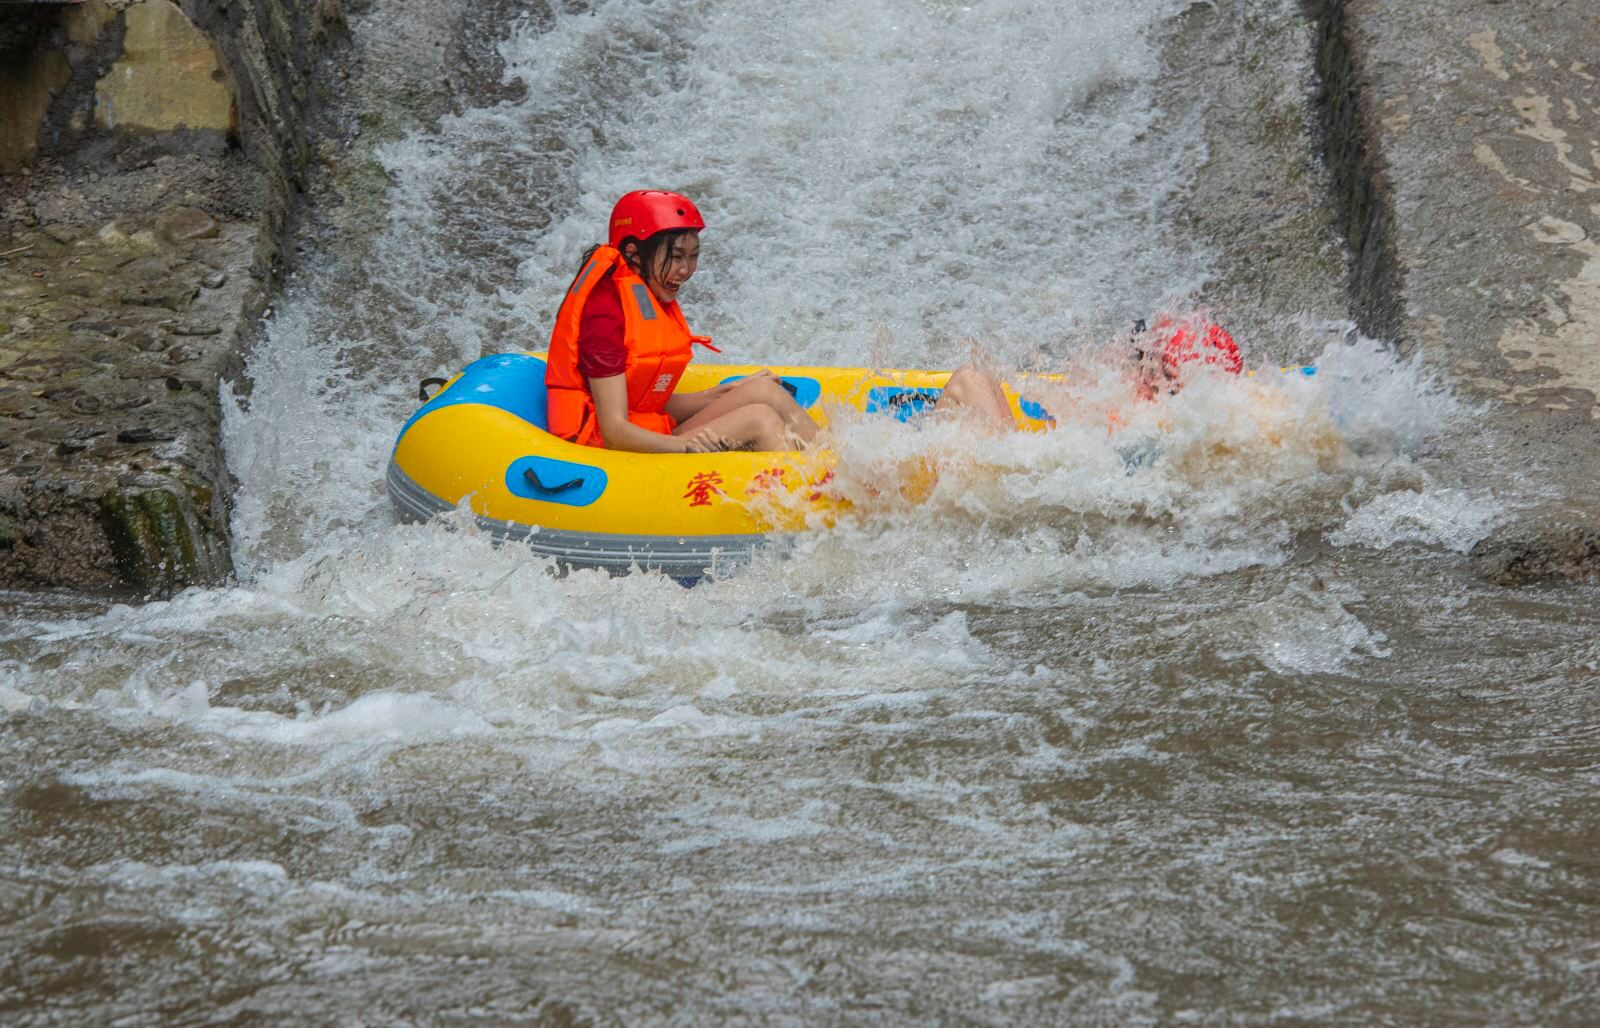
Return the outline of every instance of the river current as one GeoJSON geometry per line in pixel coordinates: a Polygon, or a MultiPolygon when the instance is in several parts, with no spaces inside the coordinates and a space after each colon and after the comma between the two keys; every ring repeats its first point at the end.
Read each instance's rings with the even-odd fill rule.
{"type": "Polygon", "coordinates": [[[0,1022],[437,1022],[1589,1023],[1600,1008],[1598,663],[1592,588],[1498,589],[1475,577],[1463,556],[1551,481],[1500,450],[1480,411],[1427,368],[1344,325],[1271,311],[1275,332],[1241,341],[1253,377],[1204,377],[1157,403],[1132,404],[1125,353],[1131,320],[1203,302],[1211,254],[1168,213],[1207,151],[1200,122],[1162,117],[1155,93],[1164,31],[1186,5],[1165,0],[745,4],[611,0],[508,22],[475,52],[483,95],[376,152],[390,187],[371,236],[320,239],[250,355],[250,395],[226,398],[238,583],[138,605],[11,595],[0,654],[0,1022]],[[974,355],[997,368],[1061,371],[1055,432],[993,438],[951,422],[839,426],[840,488],[859,499],[857,517],[690,589],[658,575],[564,574],[455,520],[397,526],[381,471],[419,379],[497,350],[541,348],[558,298],[617,194],[646,184],[683,189],[705,210],[704,263],[682,299],[689,319],[737,361],[947,368],[974,355]],[[933,464],[938,484],[915,504],[898,498],[898,477],[933,464]]]}

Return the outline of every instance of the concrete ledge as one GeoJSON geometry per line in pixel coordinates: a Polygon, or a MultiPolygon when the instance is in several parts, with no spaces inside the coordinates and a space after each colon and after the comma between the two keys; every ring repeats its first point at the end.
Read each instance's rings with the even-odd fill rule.
{"type": "Polygon", "coordinates": [[[187,584],[220,581],[232,570],[227,555],[226,471],[220,446],[219,382],[265,293],[248,273],[259,238],[254,224],[221,224],[199,209],[178,207],[148,220],[124,216],[100,226],[55,224],[8,239],[0,266],[0,454],[0,581],[7,586],[56,586],[165,593],[187,584]]]}
{"type": "Polygon", "coordinates": [[[1600,508],[1600,141],[1600,16],[1591,5],[1487,0],[1310,0],[1308,8],[1318,20],[1326,155],[1337,184],[1334,199],[1352,248],[1351,301],[1358,321],[1369,334],[1417,346],[1470,397],[1488,401],[1509,467],[1483,467],[1489,482],[1557,468],[1559,496],[1521,516],[1478,550],[1475,566],[1497,583],[1516,584],[1552,577],[1593,582],[1600,559],[1587,518],[1600,508]]]}

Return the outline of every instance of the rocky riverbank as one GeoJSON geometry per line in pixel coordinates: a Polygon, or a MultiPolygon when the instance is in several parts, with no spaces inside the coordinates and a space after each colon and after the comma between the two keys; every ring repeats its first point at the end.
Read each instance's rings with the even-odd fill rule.
{"type": "Polygon", "coordinates": [[[237,362],[277,283],[310,156],[319,60],[341,40],[342,13],[335,0],[249,0],[224,7],[166,0],[87,0],[0,8],[0,61],[6,119],[0,142],[0,301],[0,587],[48,587],[161,594],[189,584],[218,582],[230,575],[227,523],[228,476],[220,444],[220,383],[237,362]]]}

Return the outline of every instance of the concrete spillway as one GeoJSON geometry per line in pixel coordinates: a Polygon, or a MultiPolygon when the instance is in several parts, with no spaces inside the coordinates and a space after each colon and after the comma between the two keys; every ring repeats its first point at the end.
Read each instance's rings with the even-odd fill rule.
{"type": "MultiPolygon", "coordinates": [[[[1594,33],[1583,12],[1558,10],[1534,23],[1497,5],[1308,3],[1297,13],[1279,4],[1192,5],[1161,31],[1165,72],[1154,82],[1158,132],[1190,119],[1202,132],[1160,219],[1209,251],[1205,280],[1170,281],[1099,299],[1106,321],[1160,302],[1162,287],[1214,308],[1281,361],[1310,356],[1272,339],[1285,316],[1350,317],[1365,334],[1422,352],[1465,390],[1494,399],[1504,429],[1553,464],[1593,453],[1596,301],[1593,284],[1594,84],[1584,56],[1567,43],[1594,33]]],[[[18,173],[8,181],[11,251],[4,259],[13,310],[7,407],[16,467],[7,489],[5,575],[14,584],[163,589],[227,575],[226,480],[216,456],[217,415],[186,391],[212,396],[270,287],[311,129],[289,112],[307,99],[308,56],[329,43],[328,9],[263,6],[242,23],[210,25],[216,45],[165,0],[159,5],[79,7],[56,29],[35,13],[9,27],[16,95],[11,147],[21,160],[45,139],[54,161],[36,178],[18,173]],[[79,386],[51,386],[50,377],[104,365],[102,338],[69,326],[107,324],[116,337],[144,338],[120,296],[151,293],[153,268],[186,256],[121,254],[115,245],[172,211],[171,169],[106,191],[110,181],[71,148],[182,125],[186,140],[211,123],[242,140],[258,171],[230,171],[231,152],[180,142],[185,164],[218,166],[186,199],[241,222],[236,240],[265,227],[247,263],[241,247],[205,259],[261,286],[218,299],[227,309],[185,319],[187,300],[155,298],[153,322],[166,362],[136,355],[151,396],[112,433],[94,433],[79,386]],[[193,89],[142,88],[136,49],[98,83],[72,60],[110,60],[133,43],[164,55],[161,75],[198,74],[193,89]],[[135,283],[93,272],[97,285],[52,301],[50,266],[87,257],[93,267],[134,264],[135,283]],[[50,95],[82,88],[95,120],[88,124],[50,95]],[[167,458],[140,435],[171,438],[167,458]],[[228,88],[243,119],[230,130],[228,88]],[[99,198],[74,207],[73,190],[99,198]],[[208,60],[228,66],[207,76],[208,60]]],[[[1551,503],[1503,529],[1490,561],[1583,576],[1587,493],[1551,503]]],[[[418,48],[358,40],[359,59],[387,94],[437,92],[439,83],[407,85],[388,57],[418,48]]],[[[420,67],[453,50],[446,14],[420,67]]],[[[328,174],[367,196],[356,160],[328,174]]],[[[1129,225],[1159,250],[1164,230],[1129,225]]]]}

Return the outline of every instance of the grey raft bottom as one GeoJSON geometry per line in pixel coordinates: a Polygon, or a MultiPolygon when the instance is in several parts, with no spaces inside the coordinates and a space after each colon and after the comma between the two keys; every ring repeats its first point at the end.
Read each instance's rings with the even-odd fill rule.
{"type": "MultiPolygon", "coordinates": [[[[620,573],[635,568],[658,570],[675,578],[700,578],[714,570],[722,572],[751,559],[756,550],[773,542],[767,535],[749,534],[683,537],[579,532],[547,528],[475,515],[476,524],[497,542],[516,542],[569,568],[597,568],[620,573]]],[[[391,460],[385,478],[392,502],[404,521],[423,521],[453,511],[455,507],[419,486],[391,460]]]]}

